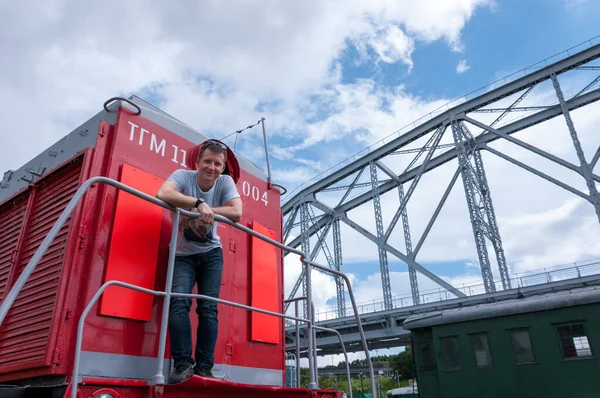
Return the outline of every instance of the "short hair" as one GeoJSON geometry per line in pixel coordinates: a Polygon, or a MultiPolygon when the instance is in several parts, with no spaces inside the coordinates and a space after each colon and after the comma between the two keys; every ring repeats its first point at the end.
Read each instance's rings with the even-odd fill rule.
{"type": "Polygon", "coordinates": [[[201,159],[203,154],[205,150],[209,150],[214,153],[222,153],[224,156],[224,164],[227,160],[227,147],[223,144],[217,141],[213,140],[208,140],[200,145],[199,153],[198,151],[197,161],[201,159]]]}

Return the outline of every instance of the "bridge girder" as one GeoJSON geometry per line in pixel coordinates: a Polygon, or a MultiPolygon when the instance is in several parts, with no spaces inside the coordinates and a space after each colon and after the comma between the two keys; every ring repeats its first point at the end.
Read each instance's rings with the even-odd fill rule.
{"type": "MultiPolygon", "coordinates": [[[[298,207],[311,206],[323,213],[314,217],[311,225],[304,224],[302,233],[286,244],[297,247],[334,222],[343,222],[375,244],[379,250],[385,309],[393,308],[387,263],[387,253],[392,254],[408,265],[414,304],[420,302],[416,271],[433,281],[457,297],[464,297],[463,293],[429,270],[416,260],[419,251],[457,179],[461,174],[469,208],[481,266],[487,292],[494,292],[497,288],[492,276],[484,238],[489,239],[495,251],[503,289],[510,289],[510,278],[490,196],[480,152],[488,151],[589,201],[595,208],[600,221],[600,197],[595,186],[600,177],[592,172],[600,157],[600,147],[589,163],[585,158],[570,113],[574,110],[600,100],[600,88],[593,89],[600,80],[599,75],[571,98],[565,99],[557,76],[575,69],[596,71],[595,66],[584,65],[600,57],[600,43],[458,104],[452,108],[448,106],[436,115],[432,112],[429,119],[404,134],[377,148],[370,148],[368,154],[351,162],[298,192],[282,206],[283,215],[289,215],[284,236],[289,236],[298,207]],[[440,202],[414,250],[409,230],[406,206],[415,187],[422,175],[454,160],[460,160],[458,169],[451,180],[440,202]],[[577,166],[513,137],[515,133],[563,115],[580,162],[577,166]],[[500,139],[507,140],[580,174],[586,181],[589,193],[585,193],[512,158],[488,145],[500,139]],[[549,80],[554,88],[558,103],[554,105],[533,106],[518,106],[537,85],[549,80]],[[348,217],[348,212],[373,200],[378,234],[373,234],[348,217]],[[382,224],[379,197],[393,189],[399,189],[400,203],[386,231],[382,224]],[[383,158],[402,152],[419,152],[407,169],[398,174],[382,162],[383,158]],[[401,218],[405,235],[406,253],[387,243],[392,231],[401,218]],[[337,206],[330,207],[317,198],[317,194],[338,190],[346,190],[337,206]],[[501,126],[495,127],[506,115],[524,108],[536,112],[501,126]],[[353,189],[367,185],[359,180],[368,166],[371,171],[371,190],[363,191],[353,197],[349,196],[353,189]],[[488,125],[472,118],[471,114],[492,112],[502,112],[495,120],[488,125]],[[440,143],[441,135],[450,125],[456,141],[452,145],[440,143]],[[516,99],[503,108],[485,108],[514,94],[516,99]],[[429,135],[429,140],[421,149],[406,148],[410,143],[429,135]],[[471,135],[466,124],[483,129],[480,135],[471,135]],[[383,170],[389,178],[384,181],[377,179],[377,169],[383,170]],[[423,163],[415,165],[418,157],[427,153],[423,163]],[[406,195],[402,185],[411,182],[406,195]],[[468,157],[464,149],[469,146],[468,157]],[[342,181],[342,187],[335,186],[342,181]]],[[[344,313],[338,308],[339,317],[344,313]]],[[[334,261],[336,268],[342,266],[334,261]]]]}

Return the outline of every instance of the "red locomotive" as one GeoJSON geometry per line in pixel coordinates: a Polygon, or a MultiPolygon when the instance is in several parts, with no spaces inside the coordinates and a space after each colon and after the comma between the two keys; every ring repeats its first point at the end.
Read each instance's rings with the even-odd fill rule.
{"type": "MultiPolygon", "coordinates": [[[[283,319],[219,303],[219,331],[213,372],[218,380],[205,379],[198,376],[176,385],[155,383],[163,298],[117,286],[108,287],[85,320],[77,380],[72,380],[78,323],[84,309],[106,281],[117,280],[156,291],[164,291],[171,230],[172,212],[108,185],[94,184],[85,194],[50,246],[16,298],[0,327],[0,396],[16,397],[27,396],[67,397],[75,388],[77,397],[267,397],[338,397],[338,392],[285,388],[285,344],[283,319]]],[[[18,170],[5,173],[0,188],[0,299],[4,301],[23,270],[80,186],[91,177],[105,176],[153,196],[162,182],[177,168],[193,167],[194,154],[189,152],[203,137],[181,122],[138,98],[113,103],[18,170]]],[[[279,249],[221,222],[219,228],[225,261],[220,299],[282,313],[284,296],[283,253],[279,249]]],[[[279,190],[270,183],[262,170],[228,150],[226,173],[233,177],[243,201],[244,211],[240,224],[282,242],[282,219],[279,190]]],[[[164,363],[164,378],[168,381],[170,366],[168,343],[164,363]]],[[[197,319],[191,312],[192,326],[195,331],[197,319]]]]}

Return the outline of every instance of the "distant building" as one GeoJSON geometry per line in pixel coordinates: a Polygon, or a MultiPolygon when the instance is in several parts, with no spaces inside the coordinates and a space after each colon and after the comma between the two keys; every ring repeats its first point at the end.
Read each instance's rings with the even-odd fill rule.
{"type": "Polygon", "coordinates": [[[598,359],[600,351],[600,286],[596,285],[568,289],[549,293],[533,294],[516,299],[492,302],[475,306],[450,309],[414,315],[404,321],[403,327],[411,331],[420,398],[446,398],[455,397],[468,398],[545,397],[572,397],[583,398],[600,396],[600,365],[598,359]]]}

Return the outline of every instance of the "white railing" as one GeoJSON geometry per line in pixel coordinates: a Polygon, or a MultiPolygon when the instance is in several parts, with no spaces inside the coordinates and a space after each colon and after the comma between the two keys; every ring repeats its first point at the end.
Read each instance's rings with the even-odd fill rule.
{"type": "MultiPolygon", "coordinates": [[[[580,278],[581,277],[600,274],[600,259],[594,259],[568,265],[558,266],[550,268],[546,268],[541,272],[530,272],[516,275],[510,279],[512,288],[520,288],[565,280],[580,278]]],[[[419,295],[421,304],[446,301],[457,297],[445,289],[441,288],[434,290],[426,291],[419,295]]],[[[385,310],[383,300],[374,300],[371,302],[361,302],[357,303],[357,307],[359,314],[371,313],[385,310]]],[[[485,284],[473,284],[460,287],[456,286],[456,289],[468,296],[475,296],[485,294],[485,284]]],[[[411,295],[405,296],[397,296],[392,299],[393,309],[415,306],[411,295]]],[[[315,314],[315,322],[335,319],[339,318],[337,310],[332,308],[320,311],[315,314]]],[[[495,282],[496,288],[496,292],[502,290],[502,282],[495,282]]]]}

